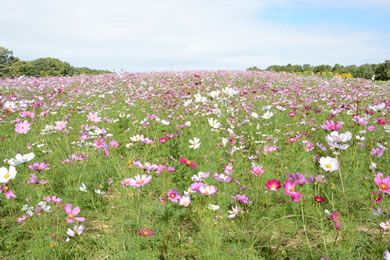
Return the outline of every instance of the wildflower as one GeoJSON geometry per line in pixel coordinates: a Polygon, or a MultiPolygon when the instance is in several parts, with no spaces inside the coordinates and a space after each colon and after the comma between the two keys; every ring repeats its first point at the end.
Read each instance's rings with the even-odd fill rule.
{"type": "Polygon", "coordinates": [[[385,230],[386,230],[390,229],[390,220],[388,220],[385,222],[380,223],[380,226],[385,230]]]}
{"type": "Polygon", "coordinates": [[[258,166],[254,164],[252,164],[252,170],[250,172],[256,176],[258,176],[264,173],[264,169],[263,166],[258,166]]]}
{"type": "Polygon", "coordinates": [[[68,228],[69,229],[65,232],[71,237],[74,237],[76,235],[80,236],[83,232],[85,229],[85,227],[81,225],[79,226],[75,225],[72,230],[68,228]]]}
{"type": "Polygon", "coordinates": [[[263,119],[269,119],[273,116],[273,112],[269,111],[265,112],[262,116],[263,119]]]}
{"type": "Polygon", "coordinates": [[[46,180],[39,180],[37,175],[35,174],[31,174],[31,175],[27,183],[30,184],[35,184],[37,183],[42,184],[46,184],[49,182],[46,180]]]}
{"type": "Polygon", "coordinates": [[[315,201],[320,203],[324,202],[324,198],[320,196],[315,196],[314,199],[315,201]]]}
{"type": "Polygon", "coordinates": [[[35,154],[33,153],[29,153],[27,154],[22,155],[20,154],[16,154],[15,159],[16,157],[16,165],[24,163],[32,160],[33,158],[34,160],[35,154]]]}
{"type": "Polygon", "coordinates": [[[199,166],[195,164],[195,162],[188,160],[182,157],[180,157],[180,162],[188,166],[190,166],[194,168],[198,168],[199,166]]]}
{"type": "Polygon", "coordinates": [[[149,175],[143,174],[142,177],[140,175],[136,175],[133,180],[133,178],[124,179],[123,181],[127,180],[128,185],[123,185],[126,186],[131,185],[129,186],[139,187],[144,185],[148,183],[152,180],[152,175],[149,175]]]}
{"type": "Polygon", "coordinates": [[[320,166],[322,167],[324,171],[328,171],[332,172],[338,170],[339,168],[339,161],[338,163],[337,159],[329,157],[321,157],[319,161],[320,162],[320,166]]]}
{"type": "Polygon", "coordinates": [[[307,182],[305,178],[306,176],[306,174],[302,174],[298,172],[294,173],[296,174],[291,174],[291,173],[286,176],[292,180],[297,180],[300,185],[308,184],[307,183],[307,182]]]}
{"type": "Polygon", "coordinates": [[[168,138],[164,137],[163,138],[159,138],[159,142],[162,143],[166,143],[168,140],[168,138]]]}
{"type": "Polygon", "coordinates": [[[221,125],[217,120],[212,118],[208,118],[209,125],[215,129],[217,129],[221,127],[221,125]]]}
{"type": "Polygon", "coordinates": [[[237,194],[236,196],[232,196],[232,198],[236,201],[237,201],[241,204],[252,204],[253,202],[254,201],[249,201],[247,196],[245,195],[237,194]]]}
{"type": "Polygon", "coordinates": [[[215,211],[219,209],[221,207],[219,205],[209,204],[208,204],[207,208],[212,210],[215,211]]]}
{"type": "Polygon", "coordinates": [[[354,116],[353,120],[359,125],[366,125],[368,124],[368,120],[367,122],[364,118],[362,118],[358,115],[356,116],[354,116]]]}
{"type": "Polygon", "coordinates": [[[57,120],[56,125],[54,128],[55,130],[59,130],[59,131],[65,128],[67,124],[67,122],[65,121],[58,121],[57,120]]]}
{"type": "Polygon", "coordinates": [[[67,217],[67,222],[69,223],[73,223],[74,221],[75,220],[80,222],[84,222],[86,218],[74,217],[79,214],[80,210],[79,206],[73,209],[72,208],[72,204],[66,204],[64,208],[64,209],[66,213],[68,218],[67,217]]]}
{"type": "Polygon", "coordinates": [[[181,198],[179,194],[176,189],[170,189],[168,193],[168,199],[172,202],[177,203],[180,198],[181,198]]]}
{"type": "Polygon", "coordinates": [[[222,173],[221,174],[215,173],[214,175],[214,179],[221,182],[226,182],[226,183],[230,182],[232,178],[228,175],[226,175],[222,173]]]}
{"type": "Polygon", "coordinates": [[[0,193],[3,193],[4,191],[4,195],[5,195],[7,199],[10,199],[11,197],[16,198],[16,195],[11,191],[10,191],[8,186],[7,183],[5,183],[1,186],[0,187],[0,193]]]}
{"type": "Polygon", "coordinates": [[[377,176],[374,179],[375,183],[376,183],[380,190],[380,191],[384,192],[388,194],[390,194],[390,176],[388,176],[384,177],[383,173],[379,172],[378,172],[377,176]]]}
{"type": "Polygon", "coordinates": [[[339,217],[337,212],[333,212],[331,216],[333,223],[334,221],[335,227],[338,230],[340,230],[341,223],[340,222],[339,217]]]}
{"type": "Polygon", "coordinates": [[[43,162],[39,163],[35,163],[32,165],[27,166],[32,170],[36,170],[41,171],[47,168],[48,166],[49,168],[49,164],[47,164],[43,162]]]}
{"type": "Polygon", "coordinates": [[[9,169],[8,169],[4,167],[0,168],[0,183],[7,183],[9,180],[14,179],[15,179],[16,173],[17,173],[15,168],[14,166],[10,166],[9,169]]]}
{"type": "Polygon", "coordinates": [[[334,131],[325,137],[325,138],[328,144],[331,148],[337,148],[343,150],[345,150],[350,146],[346,144],[340,145],[341,142],[345,143],[352,139],[352,134],[348,131],[345,133],[340,134],[336,131],[334,131]]]}
{"type": "Polygon", "coordinates": [[[373,192],[372,195],[373,195],[373,199],[376,203],[380,203],[383,199],[383,195],[381,193],[377,192],[373,192]]]}
{"type": "Polygon", "coordinates": [[[46,197],[42,200],[46,200],[45,201],[54,203],[59,204],[62,200],[62,199],[55,196],[49,197],[51,196],[48,196],[46,197]]]}
{"type": "Polygon", "coordinates": [[[298,181],[296,180],[293,181],[293,183],[291,183],[291,179],[288,179],[283,185],[285,193],[291,196],[291,199],[295,202],[299,202],[299,197],[300,199],[303,195],[299,193],[295,192],[295,188],[298,183],[298,181]]]}
{"type": "Polygon", "coordinates": [[[88,119],[92,121],[93,122],[97,123],[101,121],[101,117],[99,117],[97,113],[90,112],[88,115],[88,119]]]}
{"type": "Polygon", "coordinates": [[[384,253],[383,258],[384,256],[384,260],[390,260],[390,253],[387,249],[384,253]]]}
{"type": "Polygon", "coordinates": [[[208,185],[203,185],[205,186],[200,186],[199,188],[199,192],[203,195],[211,196],[216,194],[218,188],[216,186],[208,185]]]}
{"type": "Polygon", "coordinates": [[[119,143],[115,140],[111,140],[110,143],[110,147],[118,147],[119,145],[119,143]]]}
{"type": "Polygon", "coordinates": [[[200,139],[196,137],[192,140],[189,140],[189,143],[192,144],[188,147],[194,149],[195,149],[199,148],[201,143],[200,144],[200,139]]]}
{"type": "Polygon", "coordinates": [[[274,191],[276,191],[281,187],[280,183],[281,182],[275,179],[274,180],[270,180],[265,184],[267,189],[274,191]]]}
{"type": "Polygon", "coordinates": [[[344,122],[338,122],[336,125],[335,122],[333,120],[329,121],[328,120],[322,125],[320,126],[326,131],[336,131],[338,130],[342,127],[343,123],[344,122]]]}
{"type": "Polygon", "coordinates": [[[227,216],[227,218],[231,219],[236,217],[240,212],[241,210],[239,206],[237,205],[236,204],[234,208],[233,206],[231,211],[227,211],[230,215],[227,216]]]}
{"type": "Polygon", "coordinates": [[[23,122],[20,122],[15,125],[15,132],[21,134],[27,134],[29,132],[30,128],[30,123],[29,125],[28,121],[24,120],[23,122]]]}
{"type": "Polygon", "coordinates": [[[199,171],[198,174],[199,175],[193,175],[191,179],[193,180],[191,181],[200,182],[208,178],[210,174],[210,172],[203,172],[199,171]]]}
{"type": "Polygon", "coordinates": [[[148,237],[152,237],[155,232],[155,231],[150,230],[150,227],[148,227],[145,229],[144,229],[141,227],[140,231],[138,233],[139,236],[148,237]]]}
{"type": "Polygon", "coordinates": [[[104,192],[99,189],[96,190],[94,190],[96,194],[100,195],[104,195],[106,193],[104,192]]]}
{"type": "Polygon", "coordinates": [[[79,187],[80,191],[85,192],[87,191],[87,189],[84,183],[80,184],[83,186],[79,187]]]}
{"type": "Polygon", "coordinates": [[[191,201],[190,196],[187,195],[185,196],[180,197],[179,204],[181,206],[182,206],[186,207],[190,205],[191,201]]]}

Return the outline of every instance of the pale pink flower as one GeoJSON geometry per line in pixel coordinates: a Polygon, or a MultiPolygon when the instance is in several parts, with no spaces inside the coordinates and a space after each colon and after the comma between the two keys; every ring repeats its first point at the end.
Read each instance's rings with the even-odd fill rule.
{"type": "Polygon", "coordinates": [[[29,125],[28,121],[24,120],[23,122],[20,122],[15,125],[15,132],[21,134],[27,134],[29,132],[30,128],[30,123],[29,125]]]}
{"type": "Polygon", "coordinates": [[[73,209],[72,208],[72,204],[66,204],[66,207],[65,205],[64,209],[68,217],[67,220],[68,223],[73,223],[74,220],[81,222],[84,222],[86,218],[74,217],[79,214],[80,210],[79,206],[73,209]]]}

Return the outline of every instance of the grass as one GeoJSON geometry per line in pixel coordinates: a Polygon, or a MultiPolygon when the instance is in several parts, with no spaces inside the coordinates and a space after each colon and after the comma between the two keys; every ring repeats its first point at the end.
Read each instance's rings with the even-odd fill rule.
{"type": "MultiPolygon", "coordinates": [[[[202,72],[181,72],[117,74],[60,78],[22,78],[0,81],[1,106],[14,102],[14,107],[0,109],[0,161],[12,159],[18,154],[35,153],[31,161],[15,166],[18,175],[6,185],[17,197],[8,199],[0,192],[0,258],[79,259],[321,259],[376,259],[382,257],[389,244],[389,232],[378,225],[388,220],[386,215],[374,216],[372,209],[386,209],[389,202],[388,194],[381,192],[384,198],[380,203],[374,202],[372,192],[380,192],[374,180],[378,172],[389,175],[389,103],[390,89],[378,88],[363,79],[323,78],[265,72],[202,72]],[[216,187],[216,194],[209,196],[194,191],[189,206],[185,207],[166,198],[168,192],[175,188],[183,197],[199,171],[211,173],[203,182],[216,187]],[[333,113],[333,122],[344,122],[338,133],[351,132],[347,150],[331,150],[325,138],[330,132],[321,127],[333,113]],[[327,182],[299,184],[295,191],[303,195],[296,203],[282,189],[290,174],[301,173],[307,177],[323,175],[327,182]],[[77,217],[85,217],[85,222],[68,224],[64,206],[69,203],[81,209],[77,217]],[[152,175],[152,181],[140,187],[122,186],[121,181],[139,175],[152,175]],[[318,160],[322,157],[336,158],[340,166],[335,172],[324,171],[318,160]],[[46,202],[51,208],[36,215],[36,206],[47,196],[57,196],[63,200],[59,203],[46,202]],[[166,166],[163,172],[147,171],[136,166],[136,161],[166,166]],[[230,182],[225,183],[214,180],[214,173],[228,173],[228,165],[233,165],[230,182]],[[28,121],[32,128],[25,134],[15,133],[16,120],[28,121]],[[75,225],[82,225],[86,228],[80,236],[70,237],[66,232],[75,225]],[[267,190],[265,183],[273,179],[280,180],[282,187],[276,191],[267,190]],[[49,168],[42,171],[34,171],[27,167],[37,162],[49,163],[49,168]],[[67,121],[65,129],[44,131],[46,125],[55,126],[58,121],[67,121]],[[32,172],[48,184],[28,184],[32,172]],[[251,204],[241,204],[233,199],[237,194],[246,195],[251,204]],[[33,216],[18,222],[25,213],[23,205],[32,207],[33,216]],[[132,141],[137,134],[154,141],[149,144],[132,141]],[[369,125],[358,125],[353,118],[357,114],[367,119],[369,125]],[[180,162],[180,156],[193,161],[200,167],[193,168],[180,162]],[[265,172],[257,176],[251,173],[253,165],[263,166],[265,172]],[[201,143],[198,149],[188,148],[193,137],[198,137],[201,143]],[[340,230],[336,228],[331,216],[334,211],[339,214],[340,230]],[[137,232],[148,227],[155,232],[149,236],[140,236],[137,232]],[[95,123],[87,118],[90,112],[96,112],[101,121],[95,123]],[[226,218],[236,204],[241,209],[234,218],[226,218]],[[22,118],[22,111],[35,112],[35,118],[22,118]],[[209,122],[211,117],[222,125],[214,129],[209,122]],[[273,145],[278,146],[275,151],[265,153],[264,149],[273,145]],[[372,155],[374,150],[384,148],[382,156],[372,155]],[[106,150],[96,147],[99,140],[107,145],[106,150]],[[382,103],[388,104],[380,111],[372,107],[382,103]],[[261,118],[267,110],[274,114],[268,119],[261,118]],[[85,155],[85,160],[75,160],[72,155],[85,155]],[[324,203],[315,202],[314,196],[324,197],[324,203]],[[208,208],[209,204],[219,205],[219,209],[215,211],[208,208]],[[113,139],[119,143],[118,147],[108,145],[113,139]],[[207,94],[219,90],[220,95],[213,97],[207,94]],[[161,137],[167,137],[167,143],[158,142],[161,137]],[[84,192],[80,191],[83,182],[88,189],[84,192]],[[384,124],[379,124],[377,118],[384,118],[384,124]],[[307,149],[307,141],[313,145],[313,149],[307,149]],[[369,170],[374,161],[377,169],[369,170]],[[167,171],[168,166],[174,167],[174,171],[167,171]],[[317,143],[327,148],[323,151],[317,143]],[[98,189],[105,194],[95,193],[98,189]]],[[[0,166],[8,170],[10,166],[5,162],[0,166]]]]}

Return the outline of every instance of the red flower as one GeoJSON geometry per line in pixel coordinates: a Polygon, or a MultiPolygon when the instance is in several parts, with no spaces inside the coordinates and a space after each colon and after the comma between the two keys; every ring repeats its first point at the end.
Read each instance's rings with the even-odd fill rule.
{"type": "Polygon", "coordinates": [[[195,164],[195,162],[188,160],[182,157],[180,157],[180,162],[188,166],[190,166],[194,168],[198,168],[199,166],[195,164]]]}
{"type": "Polygon", "coordinates": [[[152,237],[155,232],[155,231],[150,230],[150,227],[148,227],[144,230],[141,226],[140,232],[139,230],[138,235],[145,237],[148,236],[148,237],[152,237]]]}
{"type": "Polygon", "coordinates": [[[324,202],[324,198],[320,196],[315,196],[314,199],[315,201],[320,203],[324,202]]]}
{"type": "Polygon", "coordinates": [[[164,138],[159,138],[159,142],[162,143],[166,143],[168,140],[168,138],[162,137],[164,138]]]}

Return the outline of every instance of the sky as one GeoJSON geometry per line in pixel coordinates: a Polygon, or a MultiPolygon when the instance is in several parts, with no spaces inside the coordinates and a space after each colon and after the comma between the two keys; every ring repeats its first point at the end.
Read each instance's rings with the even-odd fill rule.
{"type": "Polygon", "coordinates": [[[127,0],[112,0],[108,1],[96,0],[0,0],[2,11],[0,17],[0,45],[14,52],[14,56],[24,60],[52,57],[68,62],[73,66],[106,69],[117,72],[169,71],[176,70],[242,70],[254,66],[264,69],[270,65],[303,64],[319,65],[324,64],[360,65],[366,63],[381,63],[390,58],[390,0],[204,0],[145,0],[139,1],[127,0]]]}

